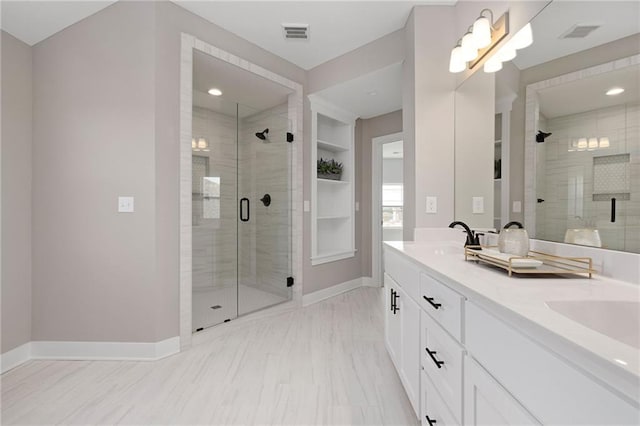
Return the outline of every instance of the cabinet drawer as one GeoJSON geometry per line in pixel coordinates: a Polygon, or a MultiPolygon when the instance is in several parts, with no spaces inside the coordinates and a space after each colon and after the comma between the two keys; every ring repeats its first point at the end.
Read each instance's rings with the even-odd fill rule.
{"type": "Polygon", "coordinates": [[[419,299],[420,287],[420,269],[415,265],[390,249],[385,248],[384,255],[384,265],[385,273],[389,274],[403,289],[406,293],[416,301],[419,299]]]}
{"type": "Polygon", "coordinates": [[[460,295],[443,284],[424,273],[420,273],[420,296],[419,298],[422,308],[429,314],[446,330],[458,341],[462,343],[462,314],[464,298],[460,295]]]}
{"type": "Polygon", "coordinates": [[[421,374],[422,398],[422,411],[421,416],[422,426],[459,426],[461,423],[457,421],[450,411],[443,399],[438,393],[428,377],[423,370],[421,374]]]}
{"type": "Polygon", "coordinates": [[[462,422],[462,395],[463,365],[464,349],[427,314],[422,311],[421,320],[421,363],[425,372],[431,380],[433,384],[444,400],[458,422],[462,422]]]}
{"type": "Polygon", "coordinates": [[[535,342],[505,322],[496,318],[481,308],[472,303],[467,303],[465,310],[465,331],[467,339],[467,348],[477,362],[535,417],[543,424],[557,424],[570,425],[599,424],[616,425],[639,424],[640,414],[637,407],[637,402],[633,404],[620,398],[599,382],[589,377],[569,362],[535,342]]]}

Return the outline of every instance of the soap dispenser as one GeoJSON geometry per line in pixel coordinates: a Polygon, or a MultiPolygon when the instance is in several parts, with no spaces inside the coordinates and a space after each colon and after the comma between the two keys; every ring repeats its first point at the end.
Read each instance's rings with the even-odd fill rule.
{"type": "Polygon", "coordinates": [[[527,232],[519,222],[513,221],[506,224],[499,234],[498,241],[498,248],[501,253],[511,254],[522,257],[527,257],[529,250],[529,237],[527,232]],[[515,225],[518,228],[510,228],[515,225]]]}

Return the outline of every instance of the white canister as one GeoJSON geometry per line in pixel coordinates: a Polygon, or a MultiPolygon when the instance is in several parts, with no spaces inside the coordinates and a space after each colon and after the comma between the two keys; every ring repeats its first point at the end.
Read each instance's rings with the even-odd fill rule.
{"type": "Polygon", "coordinates": [[[508,229],[502,229],[499,235],[498,242],[498,248],[501,253],[506,253],[518,256],[525,257],[529,254],[529,237],[527,231],[524,229],[508,229]]]}

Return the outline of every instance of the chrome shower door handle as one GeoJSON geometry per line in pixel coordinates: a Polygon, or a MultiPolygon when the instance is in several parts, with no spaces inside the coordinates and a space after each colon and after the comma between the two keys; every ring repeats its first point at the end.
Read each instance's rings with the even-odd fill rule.
{"type": "Polygon", "coordinates": [[[240,220],[244,222],[248,222],[250,218],[250,202],[248,198],[242,198],[240,199],[239,212],[240,220]],[[244,207],[246,204],[246,217],[245,214],[244,207]]]}

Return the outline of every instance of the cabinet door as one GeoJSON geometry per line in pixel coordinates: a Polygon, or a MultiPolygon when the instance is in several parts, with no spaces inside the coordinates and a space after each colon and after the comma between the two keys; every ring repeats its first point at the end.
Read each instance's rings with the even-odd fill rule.
{"type": "Polygon", "coordinates": [[[464,389],[465,388],[464,425],[485,425],[489,426],[506,425],[537,425],[541,424],[514,398],[475,361],[468,356],[465,359],[464,389]]]}
{"type": "Polygon", "coordinates": [[[385,316],[385,345],[396,368],[400,373],[401,367],[401,328],[400,311],[398,291],[399,287],[386,273],[384,277],[385,291],[385,304],[384,308],[385,316]]]}
{"type": "Polygon", "coordinates": [[[417,303],[412,299],[403,291],[399,289],[400,324],[401,332],[401,376],[407,394],[417,416],[419,416],[420,410],[419,402],[420,386],[420,309],[417,303]]]}

